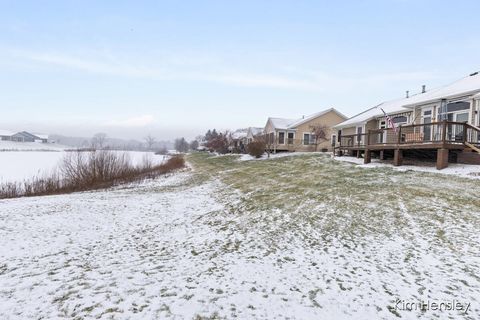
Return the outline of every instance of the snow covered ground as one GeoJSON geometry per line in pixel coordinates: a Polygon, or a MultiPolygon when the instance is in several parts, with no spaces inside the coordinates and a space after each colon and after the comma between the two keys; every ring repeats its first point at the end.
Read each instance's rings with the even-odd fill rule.
{"type": "Polygon", "coordinates": [[[404,165],[396,167],[389,163],[382,162],[377,159],[372,159],[372,162],[368,164],[363,163],[363,158],[359,158],[347,156],[340,157],[335,157],[335,160],[353,163],[359,165],[359,167],[368,168],[389,167],[399,171],[410,171],[427,172],[431,173],[451,175],[468,178],[476,179],[480,179],[480,165],[454,164],[451,162],[447,168],[441,170],[437,170],[434,163],[426,163],[414,165],[404,165]]]}
{"type": "Polygon", "coordinates": [[[0,142],[0,151],[62,151],[66,149],[72,149],[69,147],[62,145],[49,143],[27,142],[2,141],[1,141],[0,142]]]}
{"type": "Polygon", "coordinates": [[[279,157],[265,161],[237,161],[237,157],[213,157],[203,154],[189,156],[192,169],[138,185],[134,184],[110,190],[53,196],[0,201],[0,319],[61,318],[92,319],[214,319],[219,318],[260,319],[405,319],[427,318],[478,319],[480,315],[480,201],[478,197],[480,181],[419,172],[402,172],[383,167],[367,170],[317,154],[279,157]],[[428,301],[439,302],[455,300],[471,304],[468,313],[457,311],[406,311],[395,308],[397,298],[409,302],[428,301]]]}
{"type": "MultiPolygon", "coordinates": [[[[0,150],[0,183],[11,182],[18,182],[35,177],[39,177],[48,174],[57,168],[59,164],[65,155],[67,151],[9,151],[1,152],[0,150]]],[[[136,164],[141,164],[144,158],[147,157],[151,159],[153,163],[160,163],[164,160],[164,156],[156,155],[152,152],[143,152],[127,151],[132,162],[136,164]]]]}

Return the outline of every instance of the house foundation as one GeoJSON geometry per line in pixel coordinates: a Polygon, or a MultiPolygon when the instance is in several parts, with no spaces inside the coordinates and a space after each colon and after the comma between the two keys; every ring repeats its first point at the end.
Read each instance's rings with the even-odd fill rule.
{"type": "Polygon", "coordinates": [[[442,148],[437,150],[437,157],[436,166],[437,170],[440,170],[445,168],[448,167],[449,150],[447,149],[442,148]]]}
{"type": "Polygon", "coordinates": [[[364,153],[364,164],[372,163],[371,162],[371,151],[367,149],[366,149],[364,153]]]}
{"type": "Polygon", "coordinates": [[[403,163],[403,151],[404,150],[396,149],[394,151],[394,158],[393,165],[396,166],[401,166],[403,163]]]}

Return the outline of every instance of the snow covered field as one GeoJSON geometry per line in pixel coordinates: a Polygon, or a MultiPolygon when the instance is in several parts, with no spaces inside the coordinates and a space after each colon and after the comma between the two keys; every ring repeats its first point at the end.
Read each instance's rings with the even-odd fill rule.
{"type": "Polygon", "coordinates": [[[189,156],[192,169],[139,185],[130,185],[112,190],[65,195],[0,201],[0,319],[60,318],[139,319],[211,319],[222,318],[257,319],[407,319],[426,318],[478,319],[480,315],[480,197],[480,181],[430,173],[398,171],[383,167],[366,169],[317,154],[279,157],[264,161],[238,161],[237,157],[211,157],[202,153],[189,156]],[[454,300],[471,305],[467,314],[462,311],[410,311],[395,309],[397,299],[413,302],[426,301],[441,302],[454,300]]]}
{"type": "MultiPolygon", "coordinates": [[[[0,183],[9,182],[21,181],[32,178],[35,176],[42,176],[49,173],[55,169],[66,153],[66,151],[23,151],[10,151],[0,152],[0,183]]],[[[163,156],[158,155],[154,155],[154,153],[139,152],[129,151],[128,153],[132,162],[136,164],[140,164],[146,155],[151,158],[153,163],[161,163],[163,160],[163,156]]]]}
{"type": "Polygon", "coordinates": [[[66,149],[70,149],[72,148],[62,145],[49,143],[29,142],[24,142],[4,141],[0,141],[0,151],[62,151],[66,149]]]}

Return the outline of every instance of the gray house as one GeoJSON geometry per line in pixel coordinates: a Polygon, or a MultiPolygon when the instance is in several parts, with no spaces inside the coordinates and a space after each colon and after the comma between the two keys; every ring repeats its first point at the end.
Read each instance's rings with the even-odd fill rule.
{"type": "Polygon", "coordinates": [[[48,141],[48,137],[47,135],[30,133],[26,131],[22,131],[15,134],[11,136],[11,140],[13,141],[24,142],[38,142],[47,143],[48,141]]]}
{"type": "Polygon", "coordinates": [[[14,133],[6,130],[1,130],[0,128],[0,140],[3,141],[10,141],[12,136],[13,134],[14,136],[14,133]]]}

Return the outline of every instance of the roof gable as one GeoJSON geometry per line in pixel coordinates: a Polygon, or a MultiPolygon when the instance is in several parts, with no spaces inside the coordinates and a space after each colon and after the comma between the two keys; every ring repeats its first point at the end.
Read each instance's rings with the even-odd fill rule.
{"type": "Polygon", "coordinates": [[[295,122],[299,121],[299,119],[295,119],[277,118],[272,118],[272,117],[268,119],[267,124],[267,126],[269,121],[270,123],[274,129],[283,129],[285,130],[289,128],[291,124],[295,123],[295,122]]]}
{"type": "Polygon", "coordinates": [[[345,119],[347,119],[347,117],[338,111],[334,108],[330,108],[313,114],[307,117],[301,119],[290,125],[289,128],[293,128],[292,129],[299,126],[316,118],[320,117],[329,113],[330,112],[334,112],[342,118],[345,119]]]}
{"type": "Polygon", "coordinates": [[[247,132],[247,136],[255,136],[260,134],[263,133],[264,129],[265,128],[255,127],[249,127],[247,132]]]}

